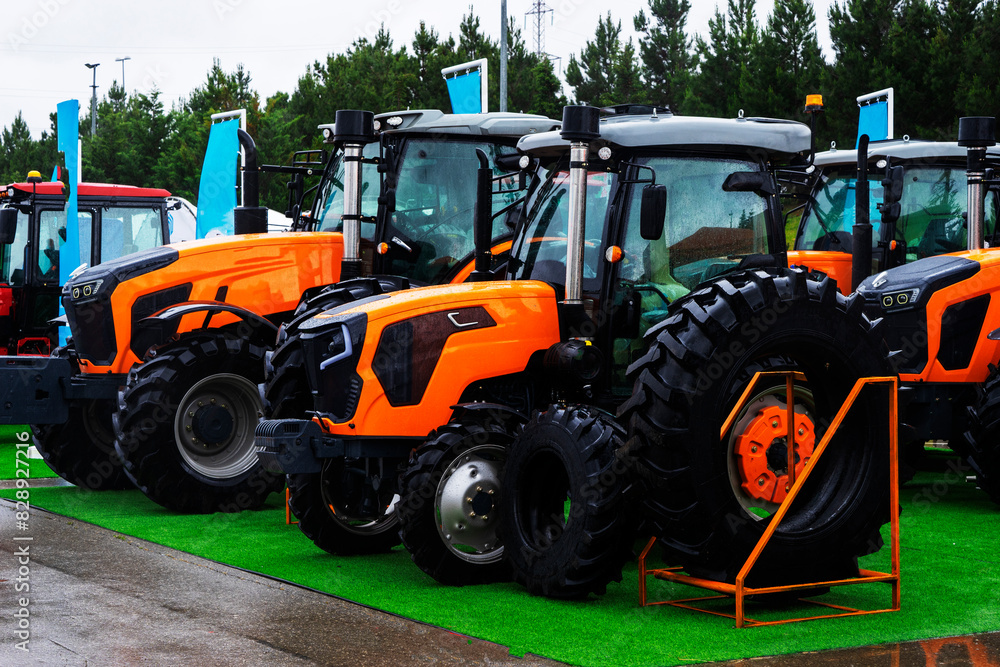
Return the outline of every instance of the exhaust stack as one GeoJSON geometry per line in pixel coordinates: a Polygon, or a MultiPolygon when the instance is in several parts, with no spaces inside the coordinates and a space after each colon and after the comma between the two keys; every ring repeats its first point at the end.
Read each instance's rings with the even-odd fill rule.
{"type": "Polygon", "coordinates": [[[568,304],[582,304],[582,284],[585,229],[586,196],[589,144],[600,136],[599,127],[600,110],[596,107],[584,106],[566,106],[564,109],[560,136],[570,142],[569,220],[567,238],[567,253],[565,295],[564,302],[568,304]]]}
{"type": "Polygon", "coordinates": [[[351,110],[338,110],[335,117],[334,136],[334,144],[344,150],[344,201],[343,226],[344,248],[341,275],[342,280],[358,277],[362,275],[362,262],[360,254],[361,222],[362,155],[364,146],[374,140],[374,115],[371,111],[351,110]]]}
{"type": "Polygon", "coordinates": [[[967,228],[968,250],[981,250],[985,247],[984,206],[985,192],[986,152],[988,147],[996,145],[995,134],[995,117],[964,117],[959,119],[958,145],[968,147],[967,179],[968,187],[967,228]]]}

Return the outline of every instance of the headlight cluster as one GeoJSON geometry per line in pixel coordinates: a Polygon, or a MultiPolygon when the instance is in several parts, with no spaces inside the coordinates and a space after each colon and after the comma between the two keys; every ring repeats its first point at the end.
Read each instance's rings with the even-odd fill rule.
{"type": "Polygon", "coordinates": [[[920,292],[920,288],[909,288],[911,289],[900,290],[883,293],[880,298],[880,302],[884,311],[892,311],[901,310],[914,307],[918,299],[920,292]]]}
{"type": "Polygon", "coordinates": [[[73,300],[84,299],[92,297],[97,294],[102,284],[105,282],[104,279],[97,279],[82,283],[77,285],[73,285],[70,289],[70,295],[73,300]]]}

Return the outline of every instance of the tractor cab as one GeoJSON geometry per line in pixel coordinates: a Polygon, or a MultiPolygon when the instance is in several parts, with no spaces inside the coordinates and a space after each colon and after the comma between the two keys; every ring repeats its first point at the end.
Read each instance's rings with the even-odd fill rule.
{"type": "Polygon", "coordinates": [[[546,178],[528,204],[524,228],[513,245],[509,277],[544,281],[555,288],[558,301],[567,299],[567,281],[579,278],[588,336],[604,353],[611,370],[603,376],[601,392],[609,398],[629,393],[624,371],[641,353],[643,333],[667,316],[668,306],[710,279],[742,267],[784,265],[783,229],[773,169],[778,165],[804,164],[810,148],[810,130],[802,123],[750,118],[724,119],[673,116],[668,111],[639,115],[612,115],[599,120],[599,138],[589,143],[583,192],[583,252],[579,271],[566,272],[569,241],[571,163],[568,142],[556,133],[523,137],[517,148],[548,165],[546,178]]]}
{"type": "MultiPolygon", "coordinates": [[[[550,131],[559,125],[551,119],[531,114],[497,113],[454,115],[435,110],[409,110],[374,115],[374,136],[365,138],[361,143],[360,232],[360,275],[405,275],[413,286],[451,282],[467,274],[474,250],[471,221],[476,199],[475,179],[469,177],[479,166],[477,150],[485,152],[495,176],[505,172],[497,159],[504,154],[513,154],[516,141],[522,135],[550,131]]],[[[342,231],[345,209],[344,187],[348,166],[344,147],[338,146],[328,164],[309,217],[314,230],[342,231]]],[[[513,222],[499,215],[492,224],[491,239],[495,247],[493,270],[504,264],[513,234],[513,222]]],[[[521,196],[514,191],[493,199],[493,212],[498,213],[511,205],[521,196]]],[[[328,143],[336,143],[335,124],[320,126],[328,143]]]]}
{"type": "MultiPolygon", "coordinates": [[[[56,330],[50,321],[58,315],[60,249],[66,240],[65,186],[59,182],[43,182],[37,172],[31,172],[26,182],[11,184],[0,190],[0,354],[48,355],[55,340],[56,330]]],[[[81,255],[85,259],[84,266],[98,264],[136,251],[159,246],[169,241],[166,190],[119,185],[83,183],[77,189],[81,255]]]]}
{"type": "MultiPolygon", "coordinates": [[[[919,259],[962,250],[967,247],[966,196],[966,150],[954,142],[921,141],[905,138],[870,142],[868,146],[867,177],[869,192],[868,214],[872,227],[872,265],[869,275],[919,259]],[[898,207],[888,219],[883,220],[885,188],[889,180],[887,170],[895,168],[900,187],[898,207]]],[[[834,150],[816,154],[810,195],[806,199],[788,263],[805,265],[828,273],[845,293],[851,290],[851,262],[858,176],[858,150],[834,150]]],[[[986,237],[992,239],[999,205],[995,193],[990,192],[985,202],[986,237]]],[[[1000,150],[993,146],[986,155],[989,160],[1000,158],[1000,150]]]]}

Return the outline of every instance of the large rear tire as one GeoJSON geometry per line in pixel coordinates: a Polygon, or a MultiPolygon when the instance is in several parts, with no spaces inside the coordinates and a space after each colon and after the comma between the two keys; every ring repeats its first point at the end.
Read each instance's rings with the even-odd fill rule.
{"type": "Polygon", "coordinates": [[[260,416],[260,399],[257,386],[262,379],[264,348],[241,338],[218,333],[191,335],[157,349],[156,354],[130,371],[126,386],[119,394],[119,409],[116,415],[117,449],[129,477],[150,499],[171,510],[183,513],[235,512],[260,507],[270,493],[282,490],[285,478],[265,471],[257,458],[254,446],[254,432],[260,416]]]}
{"type": "Polygon", "coordinates": [[[400,536],[414,563],[439,583],[458,586],[510,580],[510,568],[503,559],[504,547],[497,535],[501,489],[500,481],[509,446],[514,436],[510,429],[499,423],[454,422],[436,429],[426,443],[413,452],[408,466],[401,476],[401,498],[397,508],[400,519],[400,536]]]}
{"type": "Polygon", "coordinates": [[[548,410],[533,417],[512,444],[504,475],[504,492],[501,501],[501,534],[515,580],[524,585],[530,594],[563,599],[585,598],[590,594],[604,594],[609,581],[620,581],[623,564],[631,557],[638,520],[636,508],[632,506],[631,473],[625,459],[619,458],[622,430],[609,418],[583,406],[550,406],[548,410]]]}
{"type": "Polygon", "coordinates": [[[963,453],[967,455],[967,461],[975,473],[978,486],[989,495],[994,502],[1000,504],[1000,369],[992,367],[988,378],[978,393],[977,401],[970,411],[970,428],[964,435],[967,446],[963,453]]]}
{"type": "MultiPolygon", "coordinates": [[[[384,553],[400,543],[398,532],[399,523],[395,508],[394,479],[380,478],[377,484],[360,470],[366,465],[363,459],[349,464],[342,459],[330,459],[324,462],[321,473],[288,474],[289,507],[297,519],[300,530],[320,548],[331,554],[347,556],[384,553]]],[[[388,468],[395,469],[391,462],[388,468]]]]}
{"type": "MultiPolygon", "coordinates": [[[[670,316],[647,334],[647,353],[629,370],[634,382],[633,394],[619,412],[628,422],[629,450],[637,457],[647,515],[669,558],[693,575],[732,583],[767,525],[785,491],[788,443],[782,437],[783,394],[773,386],[759,388],[728,434],[720,439],[720,427],[757,370],[791,365],[805,373],[808,384],[796,383],[796,402],[802,406],[794,431],[799,470],[859,376],[891,376],[884,345],[871,322],[862,315],[860,299],[842,297],[828,278],[786,269],[748,271],[714,281],[678,303],[670,316]]],[[[864,392],[836,435],[745,583],[754,586],[778,585],[857,576],[857,557],[881,548],[880,526],[888,520],[888,427],[879,390],[864,392]]]]}
{"type": "MultiPolygon", "coordinates": [[[[48,466],[61,477],[75,485],[94,490],[116,490],[132,488],[132,484],[122,467],[122,461],[115,451],[112,417],[114,401],[94,399],[70,401],[68,421],[58,424],[32,425],[33,442],[48,466]]],[[[70,347],[62,347],[53,351],[53,356],[69,358],[77,369],[74,353],[70,347]]]]}

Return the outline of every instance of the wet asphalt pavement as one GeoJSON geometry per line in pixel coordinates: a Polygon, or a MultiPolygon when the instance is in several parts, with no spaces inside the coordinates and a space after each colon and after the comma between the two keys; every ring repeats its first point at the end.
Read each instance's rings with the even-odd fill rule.
{"type": "MultiPolygon", "coordinates": [[[[31,512],[31,541],[17,540],[15,505],[0,500],[0,665],[240,665],[562,665],[536,656],[511,657],[505,647],[406,619],[320,593],[230,567],[33,508],[31,512]],[[27,636],[29,653],[16,648],[27,636]]],[[[714,665],[761,667],[801,667],[817,665],[955,666],[1000,667],[1000,632],[980,635],[726,662],[714,665]]]]}

